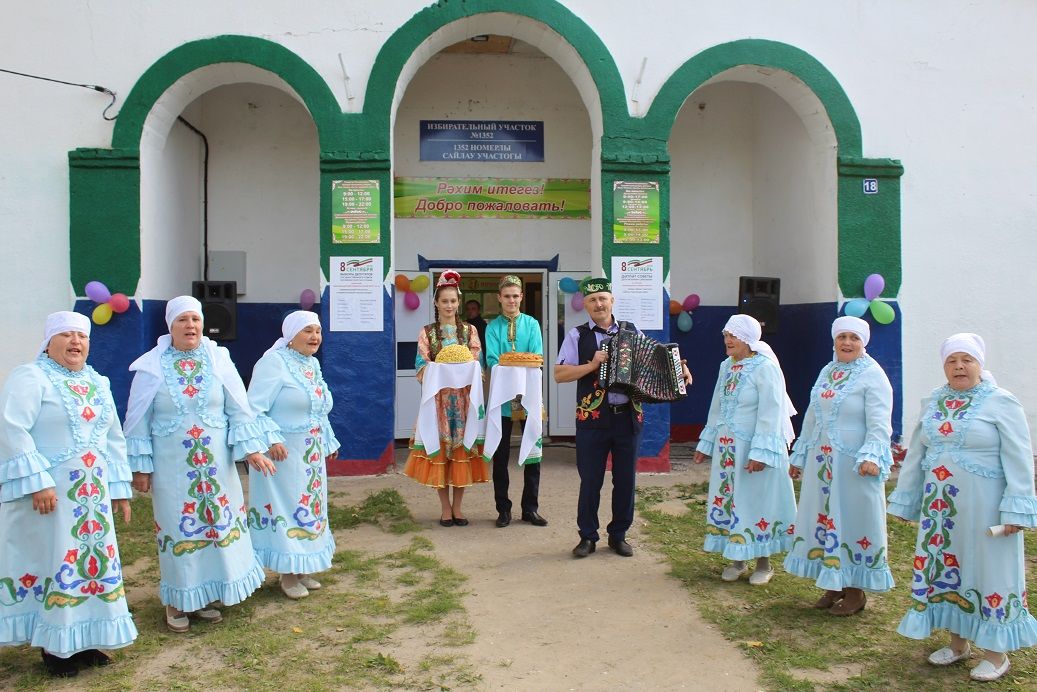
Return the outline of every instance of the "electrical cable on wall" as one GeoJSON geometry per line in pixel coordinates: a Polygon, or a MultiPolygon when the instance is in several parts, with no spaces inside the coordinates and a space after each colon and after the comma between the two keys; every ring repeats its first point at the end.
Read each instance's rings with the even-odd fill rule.
{"type": "Polygon", "coordinates": [[[88,84],[70,82],[16,71],[2,68],[0,68],[0,72],[45,81],[90,89],[108,95],[111,99],[109,103],[102,113],[103,119],[107,121],[113,121],[117,118],[117,114],[109,117],[108,112],[115,103],[117,97],[115,92],[103,86],[88,84]]]}
{"type": "Polygon", "coordinates": [[[209,172],[209,144],[206,135],[184,118],[178,115],[177,120],[182,123],[202,139],[204,149],[203,166],[203,198],[202,202],[203,210],[203,227],[202,231],[203,245],[203,281],[209,281],[208,219],[209,172]]]}

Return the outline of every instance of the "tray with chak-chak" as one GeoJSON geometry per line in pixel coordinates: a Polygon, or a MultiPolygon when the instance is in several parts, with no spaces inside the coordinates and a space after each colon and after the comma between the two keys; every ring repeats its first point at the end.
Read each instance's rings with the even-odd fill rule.
{"type": "Polygon", "coordinates": [[[636,401],[647,403],[664,403],[677,401],[686,397],[687,393],[678,345],[674,343],[660,343],[634,330],[625,328],[622,324],[619,331],[602,343],[601,348],[606,354],[606,359],[602,362],[599,372],[601,385],[607,390],[625,393],[636,401]]]}
{"type": "Polygon", "coordinates": [[[499,364],[503,366],[513,366],[535,368],[543,367],[543,356],[539,354],[528,352],[505,352],[500,354],[499,364]]]}
{"type": "Polygon", "coordinates": [[[440,364],[461,363],[466,363],[474,360],[474,355],[468,347],[460,344],[454,344],[443,347],[436,356],[435,362],[440,364]]]}

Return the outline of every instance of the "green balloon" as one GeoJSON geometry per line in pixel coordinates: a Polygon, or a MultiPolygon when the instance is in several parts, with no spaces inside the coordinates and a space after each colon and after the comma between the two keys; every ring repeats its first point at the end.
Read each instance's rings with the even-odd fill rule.
{"type": "Polygon", "coordinates": [[[889,304],[880,300],[876,299],[870,302],[870,310],[875,320],[880,324],[887,325],[894,321],[895,317],[895,311],[889,304]]]}

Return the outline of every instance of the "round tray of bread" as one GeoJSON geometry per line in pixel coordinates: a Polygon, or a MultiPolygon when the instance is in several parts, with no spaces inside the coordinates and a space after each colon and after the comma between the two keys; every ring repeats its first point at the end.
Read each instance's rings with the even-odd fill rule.
{"type": "Polygon", "coordinates": [[[539,354],[528,352],[505,352],[500,355],[499,364],[503,366],[512,366],[538,368],[543,366],[543,356],[539,354]]]}
{"type": "Polygon", "coordinates": [[[442,348],[435,358],[435,362],[440,364],[465,363],[473,361],[474,357],[470,349],[466,346],[459,344],[452,344],[442,348]]]}

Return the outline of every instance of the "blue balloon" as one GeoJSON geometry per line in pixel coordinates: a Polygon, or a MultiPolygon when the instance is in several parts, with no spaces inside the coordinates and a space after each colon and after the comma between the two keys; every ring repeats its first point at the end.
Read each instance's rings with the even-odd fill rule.
{"type": "Polygon", "coordinates": [[[687,312],[681,312],[678,317],[677,326],[681,332],[687,332],[691,330],[693,325],[693,320],[691,315],[687,312]]]}
{"type": "Polygon", "coordinates": [[[577,281],[570,277],[565,277],[560,280],[559,285],[560,290],[566,293],[573,293],[579,291],[579,285],[577,281]]]}
{"type": "Polygon", "coordinates": [[[870,301],[865,299],[853,299],[845,303],[844,308],[844,314],[855,317],[862,317],[868,309],[870,305],[870,301]]]}

